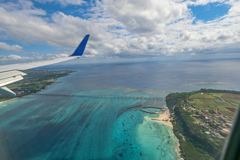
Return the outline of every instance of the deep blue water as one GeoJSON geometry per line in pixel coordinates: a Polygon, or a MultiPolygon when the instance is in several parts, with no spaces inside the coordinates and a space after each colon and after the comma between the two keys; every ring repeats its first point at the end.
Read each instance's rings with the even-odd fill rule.
{"type": "Polygon", "coordinates": [[[240,76],[240,60],[233,60],[229,61],[206,61],[184,62],[148,62],[95,64],[59,65],[46,66],[38,69],[61,70],[78,70],[70,75],[56,80],[61,83],[54,83],[41,93],[73,94],[82,95],[117,95],[130,96],[161,97],[163,101],[150,101],[139,99],[94,98],[86,97],[82,98],[76,97],[56,97],[33,95],[28,96],[4,103],[0,103],[0,159],[66,159],[101,159],[105,160],[112,159],[176,159],[179,155],[176,148],[177,142],[174,138],[170,127],[153,121],[149,120],[148,116],[156,116],[141,112],[139,108],[126,109],[127,107],[142,104],[145,106],[165,106],[164,102],[164,98],[168,93],[197,90],[203,88],[207,88],[240,90],[239,80],[240,76]]]}

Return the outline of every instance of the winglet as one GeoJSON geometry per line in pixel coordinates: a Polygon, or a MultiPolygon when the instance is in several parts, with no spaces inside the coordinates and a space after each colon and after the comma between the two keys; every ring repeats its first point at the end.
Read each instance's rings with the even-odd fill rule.
{"type": "Polygon", "coordinates": [[[89,34],[87,35],[86,35],[79,45],[73,53],[73,54],[69,56],[82,56],[83,53],[85,49],[87,42],[89,38],[90,34],[89,34]]]}

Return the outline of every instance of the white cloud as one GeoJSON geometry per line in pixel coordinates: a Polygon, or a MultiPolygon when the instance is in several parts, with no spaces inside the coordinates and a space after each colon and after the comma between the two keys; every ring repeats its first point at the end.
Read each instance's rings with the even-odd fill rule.
{"type": "MultiPolygon", "coordinates": [[[[228,4],[226,1],[216,0],[207,0],[192,2],[193,1],[169,0],[165,1],[157,0],[142,1],[126,0],[117,0],[112,1],[108,0],[104,0],[102,5],[98,5],[104,8],[102,15],[108,17],[112,17],[120,23],[111,24],[112,29],[109,30],[115,32],[118,36],[109,42],[113,47],[102,49],[104,53],[108,52],[107,56],[118,56],[122,57],[127,56],[137,57],[157,55],[167,55],[184,54],[193,51],[197,54],[206,53],[215,54],[216,48],[220,51],[229,44],[232,44],[240,41],[240,30],[236,23],[240,20],[238,15],[236,15],[237,9],[234,9],[235,16],[230,15],[232,8],[237,8],[236,2],[231,2],[231,8],[228,14],[224,16],[211,21],[205,22],[197,21],[195,25],[193,22],[194,18],[191,14],[191,10],[186,7],[190,4],[193,5],[204,5],[216,2],[228,4]],[[120,30],[115,30],[112,28],[117,27],[123,28],[120,30]]],[[[235,50],[240,47],[234,46],[235,50]]]]}
{"type": "Polygon", "coordinates": [[[11,60],[17,60],[22,59],[22,57],[17,55],[10,55],[6,57],[9,58],[11,60]]]}
{"type": "Polygon", "coordinates": [[[40,3],[58,3],[64,6],[71,5],[80,5],[86,2],[83,1],[85,0],[34,0],[40,3]]]}
{"type": "Polygon", "coordinates": [[[189,0],[185,2],[189,5],[199,6],[197,5],[206,5],[210,3],[217,3],[215,2],[221,3],[225,3],[229,1],[227,0],[195,0],[193,1],[189,0]]]}
{"type": "Polygon", "coordinates": [[[40,16],[47,14],[46,12],[40,9],[37,9],[33,7],[29,9],[18,9],[18,7],[13,7],[10,11],[0,6],[0,28],[7,34],[8,38],[13,39],[19,39],[25,43],[29,43],[41,41],[45,42],[52,46],[69,47],[76,47],[84,36],[86,34],[91,34],[90,41],[94,42],[108,40],[112,35],[108,33],[102,28],[97,26],[93,23],[89,21],[76,17],[59,12],[54,13],[51,17],[51,19],[47,19],[40,16]]]}
{"type": "Polygon", "coordinates": [[[23,56],[15,55],[12,54],[7,56],[1,55],[0,56],[0,65],[6,65],[14,63],[22,63],[34,61],[51,60],[55,59],[60,58],[68,57],[70,55],[66,54],[41,54],[34,52],[30,53],[28,53],[27,56],[23,56]]]}
{"type": "MultiPolygon", "coordinates": [[[[68,47],[75,48],[81,40],[85,34],[91,33],[88,45],[85,52],[85,57],[122,58],[151,57],[155,57],[163,55],[172,56],[182,54],[190,55],[194,53],[198,56],[202,54],[213,54],[222,53],[220,54],[237,53],[240,49],[240,26],[239,28],[240,14],[239,9],[240,5],[240,1],[230,0],[201,0],[193,1],[189,0],[185,1],[179,0],[106,0],[100,1],[96,0],[92,7],[85,10],[87,13],[83,15],[90,18],[85,19],[77,17],[61,12],[56,12],[48,16],[46,11],[34,7],[33,3],[29,1],[19,1],[19,3],[8,3],[0,4],[0,31],[5,38],[16,40],[29,44],[43,42],[51,46],[68,47]],[[188,5],[205,5],[215,2],[229,5],[230,9],[227,14],[210,21],[204,22],[199,20],[193,25],[194,18],[188,5]]],[[[41,0],[37,0],[42,3],[48,2],[59,3],[62,5],[81,5],[83,1],[74,1],[48,0],[44,2],[41,0]]],[[[53,55],[44,56],[39,54],[34,56],[36,59],[53,58],[53,55]]],[[[63,52],[69,54],[70,50],[63,52]]]]}
{"type": "Polygon", "coordinates": [[[126,29],[133,33],[141,34],[148,33],[146,34],[155,33],[161,33],[164,27],[168,24],[174,22],[179,19],[188,17],[188,9],[186,3],[182,3],[176,2],[172,0],[140,0],[136,1],[132,0],[104,0],[104,3],[106,3],[107,9],[111,14],[115,18],[126,26],[126,29]]]}
{"type": "Polygon", "coordinates": [[[4,42],[0,42],[0,50],[13,51],[18,52],[22,51],[22,47],[18,45],[11,45],[7,44],[4,42]]]}
{"type": "Polygon", "coordinates": [[[240,14],[240,8],[239,10],[240,6],[240,1],[231,0],[228,4],[232,5],[231,6],[231,8],[229,10],[228,15],[231,16],[239,16],[240,14]]]}

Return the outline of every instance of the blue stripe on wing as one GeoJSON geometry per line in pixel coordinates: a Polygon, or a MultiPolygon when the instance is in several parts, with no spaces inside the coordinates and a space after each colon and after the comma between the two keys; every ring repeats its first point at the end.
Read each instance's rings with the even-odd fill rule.
{"type": "Polygon", "coordinates": [[[89,34],[87,35],[86,35],[79,45],[73,53],[73,54],[69,56],[82,56],[83,53],[85,49],[87,42],[89,38],[90,34],[89,34]]]}

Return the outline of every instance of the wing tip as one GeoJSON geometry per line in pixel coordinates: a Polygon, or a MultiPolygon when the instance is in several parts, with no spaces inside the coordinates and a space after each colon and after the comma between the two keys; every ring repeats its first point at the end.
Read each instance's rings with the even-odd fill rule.
{"type": "Polygon", "coordinates": [[[73,56],[82,56],[84,52],[86,46],[89,38],[90,36],[90,34],[87,34],[80,43],[79,45],[73,53],[74,54],[70,55],[70,57],[73,56]]]}

